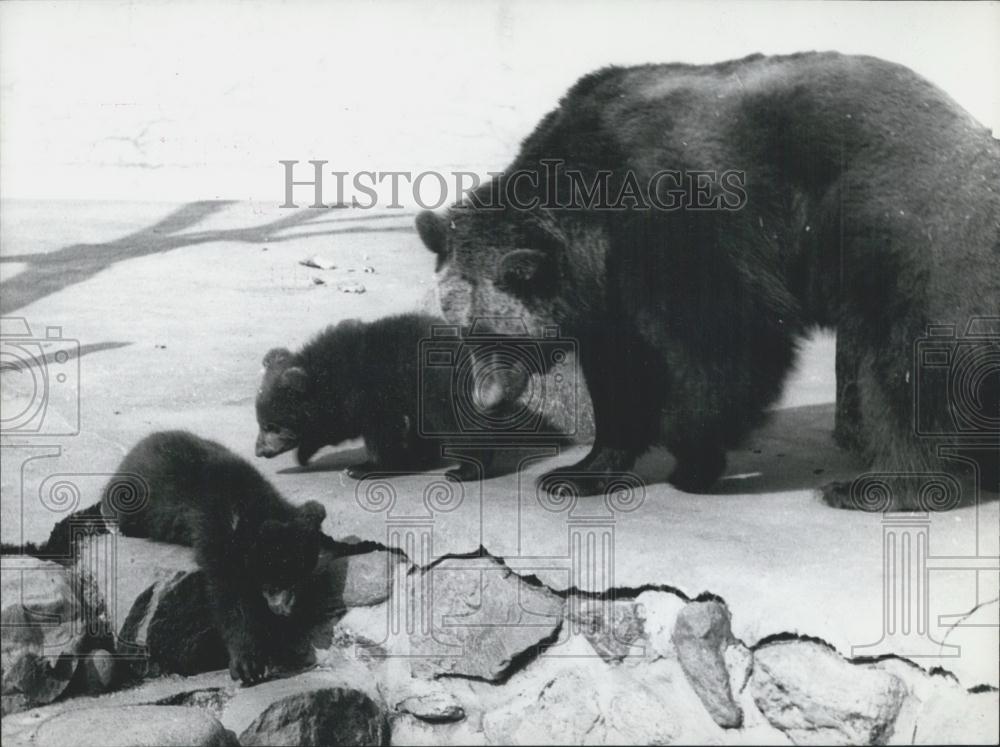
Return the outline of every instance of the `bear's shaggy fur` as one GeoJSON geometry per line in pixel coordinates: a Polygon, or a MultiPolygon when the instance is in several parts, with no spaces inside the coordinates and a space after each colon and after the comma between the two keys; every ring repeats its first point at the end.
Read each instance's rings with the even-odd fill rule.
{"type": "MultiPolygon", "coordinates": [[[[553,322],[579,341],[582,367],[594,405],[597,437],[585,460],[562,471],[581,493],[600,491],[608,474],[627,469],[654,442],[664,443],[678,461],[669,480],[686,491],[707,491],[724,471],[726,450],[739,443],[778,395],[795,357],[796,341],[817,325],[837,329],[837,441],[861,454],[872,470],[889,475],[967,472],[972,453],[987,489],[997,490],[1000,392],[997,362],[1000,308],[1000,143],[941,90],[907,68],[874,58],[823,52],[776,57],[759,56],[704,67],[676,64],[603,69],[581,79],[527,139],[511,168],[441,216],[425,211],[416,221],[422,240],[438,257],[440,297],[448,321],[465,324],[478,317],[518,316],[534,329],[553,322]],[[743,176],[709,185],[706,195],[725,198],[709,208],[645,209],[639,201],[613,199],[665,169],[689,176],[699,171],[743,176]],[[961,399],[914,357],[930,325],[951,325],[953,350],[968,332],[979,340],[962,348],[978,359],[979,377],[961,399]],[[580,193],[565,179],[557,180],[543,159],[556,159],[591,186],[606,173],[608,199],[580,207],[580,193]],[[940,447],[973,443],[964,460],[943,459],[940,447]],[[515,195],[525,209],[496,208],[496,195],[515,195]]],[[[833,505],[852,506],[850,482],[826,485],[823,497],[833,505]]],[[[902,484],[885,507],[920,507],[920,498],[902,484]]]]}

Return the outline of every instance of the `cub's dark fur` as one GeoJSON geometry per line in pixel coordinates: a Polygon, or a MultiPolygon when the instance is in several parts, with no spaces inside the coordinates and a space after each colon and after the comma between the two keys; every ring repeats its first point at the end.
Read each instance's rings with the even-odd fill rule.
{"type": "MultiPolygon", "coordinates": [[[[430,468],[442,460],[442,439],[421,436],[421,416],[428,433],[455,433],[450,369],[420,367],[419,342],[429,337],[433,326],[447,323],[438,317],[419,314],[403,314],[365,323],[352,319],[327,328],[294,354],[283,347],[270,350],[263,359],[264,375],[255,403],[259,428],[255,454],[269,458],[296,448],[298,462],[304,466],[320,448],[363,436],[369,460],[348,469],[349,475],[359,478],[372,471],[418,471],[430,468]]],[[[480,474],[476,465],[468,462],[446,474],[455,479],[472,479],[480,474]]]]}
{"type": "Polygon", "coordinates": [[[72,526],[84,523],[102,531],[103,518],[114,520],[123,535],[192,546],[205,576],[217,628],[228,647],[230,675],[249,683],[262,678],[291,632],[299,630],[301,614],[295,608],[295,598],[315,569],[320,549],[339,544],[321,534],[320,527],[327,512],[314,500],[297,507],[286,501],[269,482],[247,462],[219,444],[180,430],[154,433],[140,441],[126,455],[105,488],[101,502],[58,522],[44,546],[23,548],[26,553],[67,562],[72,556],[72,526]]]}
{"type": "MultiPolygon", "coordinates": [[[[685,491],[707,491],[724,471],[726,450],[739,443],[778,395],[795,357],[796,341],[815,325],[837,329],[837,441],[859,453],[873,470],[884,474],[963,472],[968,463],[944,458],[938,448],[953,442],[961,407],[976,410],[980,427],[962,431],[987,489],[997,490],[1000,314],[1000,143],[936,86],[902,66],[870,57],[807,53],[780,57],[754,56],[713,66],[659,65],[604,69],[582,78],[527,139],[507,175],[525,171],[538,179],[498,177],[443,216],[423,212],[416,223],[424,243],[438,255],[439,287],[446,318],[459,324],[477,317],[520,316],[534,329],[554,323],[579,340],[581,364],[595,408],[596,436],[591,453],[580,463],[556,472],[584,492],[600,491],[610,473],[631,468],[637,456],[657,440],[667,446],[678,461],[670,480],[685,491]],[[639,200],[614,200],[633,183],[647,186],[661,170],[742,174],[742,188],[728,190],[721,179],[709,191],[727,198],[711,209],[644,209],[639,200]],[[952,325],[952,345],[978,334],[979,369],[959,402],[943,376],[931,376],[914,358],[929,325],[952,325]],[[541,159],[559,159],[563,172],[578,171],[587,190],[608,172],[604,203],[625,209],[572,209],[584,197],[573,183],[555,178],[541,159]],[[512,192],[529,209],[479,209],[512,192]]],[[[849,482],[826,485],[823,497],[832,505],[852,505],[849,482]]],[[[920,496],[901,482],[886,507],[920,507],[920,496]]]]}

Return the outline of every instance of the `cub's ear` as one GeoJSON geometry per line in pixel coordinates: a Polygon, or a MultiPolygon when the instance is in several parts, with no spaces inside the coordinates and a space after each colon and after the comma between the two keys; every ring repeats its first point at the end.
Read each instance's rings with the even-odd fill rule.
{"type": "Polygon", "coordinates": [[[497,287],[505,291],[546,297],[555,291],[557,277],[555,260],[542,251],[530,249],[517,249],[503,256],[498,263],[496,282],[497,287]]]}
{"type": "Polygon", "coordinates": [[[279,379],[280,383],[298,392],[305,392],[307,388],[308,378],[306,372],[303,368],[296,366],[288,368],[282,372],[279,379]]]}
{"type": "Polygon", "coordinates": [[[326,510],[323,505],[314,500],[310,500],[298,507],[298,520],[302,523],[318,532],[326,516],[326,510]]]}
{"type": "Polygon", "coordinates": [[[437,215],[431,211],[425,210],[416,217],[416,226],[421,239],[427,248],[440,257],[444,257],[447,252],[447,239],[448,223],[446,218],[437,215]]]}
{"type": "Polygon", "coordinates": [[[285,348],[273,348],[266,353],[262,362],[264,367],[268,368],[277,363],[285,361],[291,357],[291,352],[285,348]]]}

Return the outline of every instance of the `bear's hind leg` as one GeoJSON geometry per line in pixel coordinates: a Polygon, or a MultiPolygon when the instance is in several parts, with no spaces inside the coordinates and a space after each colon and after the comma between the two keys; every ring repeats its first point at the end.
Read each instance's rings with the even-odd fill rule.
{"type": "MultiPolygon", "coordinates": [[[[833,507],[874,512],[897,511],[940,511],[966,504],[975,493],[975,468],[967,458],[948,456],[946,438],[919,433],[915,419],[913,388],[916,384],[909,358],[909,345],[896,345],[901,350],[897,360],[879,360],[879,354],[863,350],[857,368],[858,406],[862,415],[858,431],[865,461],[870,465],[869,469],[852,480],[831,482],[819,488],[823,501],[833,507]],[[941,445],[946,447],[945,452],[939,452],[941,445]]],[[[947,392],[940,392],[939,402],[946,403],[947,392]]]]}

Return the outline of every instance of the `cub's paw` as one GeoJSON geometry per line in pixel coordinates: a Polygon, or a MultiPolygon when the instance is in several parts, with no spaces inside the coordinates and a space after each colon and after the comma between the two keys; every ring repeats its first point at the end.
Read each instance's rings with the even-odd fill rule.
{"type": "Polygon", "coordinates": [[[350,466],[346,468],[347,475],[353,479],[358,480],[362,480],[372,473],[378,471],[378,466],[371,461],[367,461],[359,464],[350,466]]]}
{"type": "Polygon", "coordinates": [[[229,672],[232,680],[239,680],[245,685],[251,685],[263,680],[267,672],[267,659],[258,645],[248,640],[244,640],[237,644],[230,647],[229,664],[229,672]]]}
{"type": "Polygon", "coordinates": [[[310,460],[319,450],[321,446],[309,443],[302,443],[297,447],[296,455],[297,463],[301,466],[307,466],[310,460]]]}

